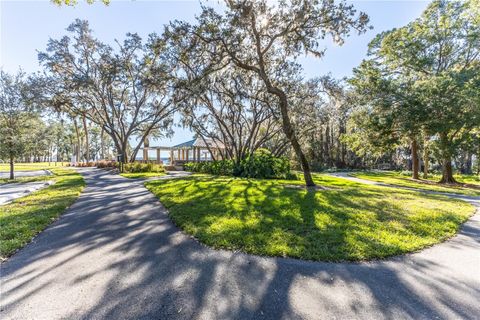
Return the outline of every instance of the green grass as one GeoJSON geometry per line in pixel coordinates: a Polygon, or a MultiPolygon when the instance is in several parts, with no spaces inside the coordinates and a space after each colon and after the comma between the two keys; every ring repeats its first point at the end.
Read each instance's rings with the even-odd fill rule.
{"type": "MultiPolygon", "coordinates": [[[[403,175],[398,172],[386,172],[384,171],[380,172],[374,171],[376,172],[360,172],[352,173],[352,176],[363,179],[389,184],[420,189],[428,191],[433,191],[459,194],[476,196],[480,196],[480,189],[469,188],[460,186],[444,185],[436,183],[440,178],[433,176],[426,180],[414,181],[408,176],[403,175]]],[[[475,181],[469,176],[460,177],[458,175],[459,182],[466,183],[466,181],[475,181]]]]}
{"type": "MultiPolygon", "coordinates": [[[[50,162],[50,164],[47,162],[40,162],[36,163],[15,163],[14,166],[14,170],[17,171],[31,171],[47,169],[52,169],[56,167],[60,167],[64,164],[66,164],[66,162],[57,162],[57,164],[55,167],[55,162],[50,162]]],[[[8,172],[10,171],[10,167],[9,163],[0,163],[0,172],[8,172]]]]}
{"type": "Polygon", "coordinates": [[[138,173],[121,173],[120,175],[127,178],[134,179],[146,179],[146,178],[162,176],[166,175],[166,173],[158,172],[140,172],[138,173]]]}
{"type": "Polygon", "coordinates": [[[43,175],[41,176],[21,177],[16,177],[16,178],[12,180],[7,178],[0,178],[0,184],[7,183],[22,183],[39,181],[48,180],[52,178],[52,176],[49,176],[43,175]]]}
{"type": "MultiPolygon", "coordinates": [[[[480,185],[480,176],[471,174],[472,175],[457,174],[453,175],[457,182],[466,184],[479,185],[480,185]]],[[[440,181],[441,177],[441,175],[434,175],[430,177],[428,177],[428,180],[435,182],[436,182],[440,181]]]]}
{"type": "Polygon", "coordinates": [[[440,195],[430,195],[399,189],[364,185],[338,178],[315,174],[315,181],[331,189],[319,191],[292,188],[287,184],[303,184],[299,181],[259,180],[226,177],[196,176],[181,179],[149,181],[145,185],[167,208],[172,219],[178,226],[204,243],[217,248],[234,249],[254,254],[274,256],[285,256],[310,260],[339,261],[347,260],[352,261],[380,258],[411,252],[442,241],[456,233],[461,225],[474,211],[473,206],[463,201],[450,199],[440,195]]]}
{"type": "Polygon", "coordinates": [[[43,177],[46,180],[56,180],[55,184],[26,196],[15,200],[11,203],[6,205],[0,206],[0,259],[5,259],[11,255],[18,249],[30,242],[32,238],[52,222],[70,206],[78,197],[84,187],[84,181],[81,175],[73,170],[65,169],[53,169],[54,176],[43,177]]]}
{"type": "Polygon", "coordinates": [[[480,185],[480,176],[478,175],[463,175],[459,177],[457,177],[455,176],[458,182],[462,183],[477,185],[480,185]]]}

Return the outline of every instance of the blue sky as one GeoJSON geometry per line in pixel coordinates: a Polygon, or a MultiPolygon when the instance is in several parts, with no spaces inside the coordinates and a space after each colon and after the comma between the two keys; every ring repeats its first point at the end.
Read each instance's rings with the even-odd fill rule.
{"type": "MultiPolygon", "coordinates": [[[[114,1],[108,6],[98,3],[87,5],[82,0],[78,0],[79,4],[74,7],[58,7],[47,1],[8,1],[0,0],[0,64],[5,71],[14,72],[20,67],[28,72],[38,71],[37,50],[44,50],[49,37],[58,38],[66,34],[65,28],[76,18],[88,20],[97,37],[104,42],[110,43],[117,39],[122,40],[126,32],[135,32],[144,37],[153,32],[161,33],[163,25],[175,19],[193,22],[195,14],[199,12],[199,1],[140,1],[114,1]]],[[[326,43],[327,49],[326,56],[320,60],[308,57],[301,59],[307,78],[319,76],[330,73],[339,78],[349,76],[353,68],[359,64],[366,54],[368,42],[379,32],[402,26],[418,17],[428,4],[428,1],[352,1],[356,8],[367,13],[374,28],[363,35],[352,35],[343,46],[336,46],[326,43]]],[[[163,145],[172,145],[188,140],[192,137],[192,133],[182,128],[175,128],[175,134],[173,138],[157,142],[163,145]]]]}

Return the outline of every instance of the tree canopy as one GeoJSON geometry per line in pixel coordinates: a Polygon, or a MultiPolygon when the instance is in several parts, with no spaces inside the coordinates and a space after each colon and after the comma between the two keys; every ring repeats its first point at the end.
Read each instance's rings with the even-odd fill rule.
{"type": "MultiPolygon", "coordinates": [[[[478,98],[478,86],[480,54],[480,15],[477,0],[461,2],[455,1],[437,0],[430,4],[420,18],[403,27],[379,34],[370,44],[369,59],[363,62],[356,70],[352,81],[367,108],[363,127],[371,127],[372,138],[378,142],[398,143],[399,139],[406,138],[411,141],[413,165],[418,165],[417,152],[417,141],[421,133],[425,135],[433,136],[443,167],[442,182],[455,182],[452,175],[452,157],[457,147],[480,122],[480,106],[478,98]]],[[[418,177],[418,167],[414,167],[414,179],[418,177]]]]}
{"type": "Polygon", "coordinates": [[[290,143],[302,167],[306,184],[310,186],[314,185],[310,172],[310,166],[297,137],[298,133],[292,122],[290,114],[291,104],[286,89],[299,79],[300,66],[296,61],[301,54],[312,54],[317,57],[322,57],[326,51],[319,42],[328,37],[338,44],[342,44],[351,31],[364,32],[368,27],[368,16],[364,13],[357,13],[353,6],[343,2],[294,0],[296,1],[284,1],[274,4],[264,1],[226,1],[225,12],[219,12],[204,5],[202,12],[198,17],[195,26],[182,22],[172,23],[170,32],[176,35],[187,54],[193,52],[204,60],[202,71],[208,73],[231,63],[246,72],[252,73],[262,82],[265,92],[277,99],[276,107],[279,113],[283,132],[290,143]]]}
{"type": "Polygon", "coordinates": [[[117,40],[117,50],[95,39],[87,21],[77,20],[67,28],[72,37],[66,36],[58,40],[51,39],[45,52],[39,53],[39,59],[46,71],[45,76],[37,77],[37,85],[45,105],[52,106],[58,110],[85,117],[98,125],[111,137],[119,153],[125,161],[133,159],[147,136],[155,134],[169,135],[175,109],[173,98],[173,68],[164,53],[163,39],[153,33],[147,43],[143,43],[141,38],[136,34],[128,34],[122,44],[117,40]],[[136,145],[129,151],[129,139],[133,136],[138,138],[136,145]]]}

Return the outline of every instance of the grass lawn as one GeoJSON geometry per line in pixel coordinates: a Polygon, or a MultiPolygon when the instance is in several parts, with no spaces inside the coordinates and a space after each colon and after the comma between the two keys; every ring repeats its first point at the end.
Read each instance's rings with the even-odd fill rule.
{"type": "Polygon", "coordinates": [[[18,249],[25,245],[37,234],[41,231],[59,216],[68,207],[76,200],[84,187],[84,181],[81,175],[73,170],[56,168],[52,170],[53,176],[41,177],[45,180],[55,179],[56,183],[48,187],[16,200],[9,204],[0,206],[0,259],[4,259],[11,255],[18,249]]]}
{"type": "MultiPolygon", "coordinates": [[[[480,196],[480,187],[477,189],[451,185],[447,186],[436,183],[440,178],[435,176],[423,181],[414,181],[408,176],[403,175],[398,172],[378,172],[360,172],[352,173],[352,176],[363,179],[380,182],[388,184],[396,185],[415,188],[425,190],[443,192],[461,194],[467,195],[480,196]]],[[[459,182],[466,183],[470,183],[474,182],[473,176],[456,176],[459,182]]]]}
{"type": "Polygon", "coordinates": [[[136,179],[146,179],[146,178],[162,176],[166,175],[166,173],[156,172],[141,172],[139,173],[121,173],[120,175],[127,178],[136,179]]]}
{"type": "MultiPolygon", "coordinates": [[[[61,167],[68,162],[57,162],[55,167],[55,162],[39,162],[37,163],[15,163],[14,166],[14,170],[17,171],[30,171],[48,169],[52,169],[56,167],[61,167]]],[[[10,167],[9,163],[0,163],[0,172],[9,172],[10,168],[10,167]]]]}
{"type": "MultiPolygon", "coordinates": [[[[480,186],[480,176],[478,175],[463,175],[457,174],[459,175],[454,175],[454,178],[460,183],[471,184],[480,186]]],[[[439,175],[437,176],[435,176],[434,179],[430,179],[428,180],[432,180],[436,182],[440,180],[441,176],[439,175]]]]}
{"type": "MultiPolygon", "coordinates": [[[[423,195],[416,192],[398,189],[364,185],[325,175],[315,174],[316,182],[331,189],[318,191],[290,187],[291,181],[246,179],[229,177],[195,176],[180,179],[149,181],[145,185],[166,206],[173,221],[186,232],[194,236],[202,242],[216,248],[235,249],[254,254],[274,256],[285,256],[313,260],[336,261],[348,260],[352,261],[386,257],[417,250],[442,241],[456,233],[460,226],[474,211],[473,206],[463,201],[450,199],[439,195],[423,195]]],[[[293,181],[300,185],[302,181],[293,181]]]]}
{"type": "Polygon", "coordinates": [[[5,183],[12,183],[23,182],[21,183],[40,181],[47,180],[51,180],[48,178],[52,178],[52,176],[33,176],[31,177],[16,177],[16,178],[12,180],[7,178],[0,178],[0,184],[5,183]]]}

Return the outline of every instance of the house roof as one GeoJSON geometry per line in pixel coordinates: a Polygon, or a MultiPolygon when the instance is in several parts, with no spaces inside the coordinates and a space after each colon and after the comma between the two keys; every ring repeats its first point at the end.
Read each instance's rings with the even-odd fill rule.
{"type": "Polygon", "coordinates": [[[174,146],[173,145],[172,149],[179,149],[183,148],[200,147],[205,148],[210,147],[223,149],[224,148],[224,144],[220,141],[207,138],[203,139],[201,138],[197,138],[174,146]]]}
{"type": "Polygon", "coordinates": [[[196,140],[195,138],[194,140],[192,140],[185,142],[179,144],[172,147],[173,148],[182,148],[193,147],[196,140]]]}

